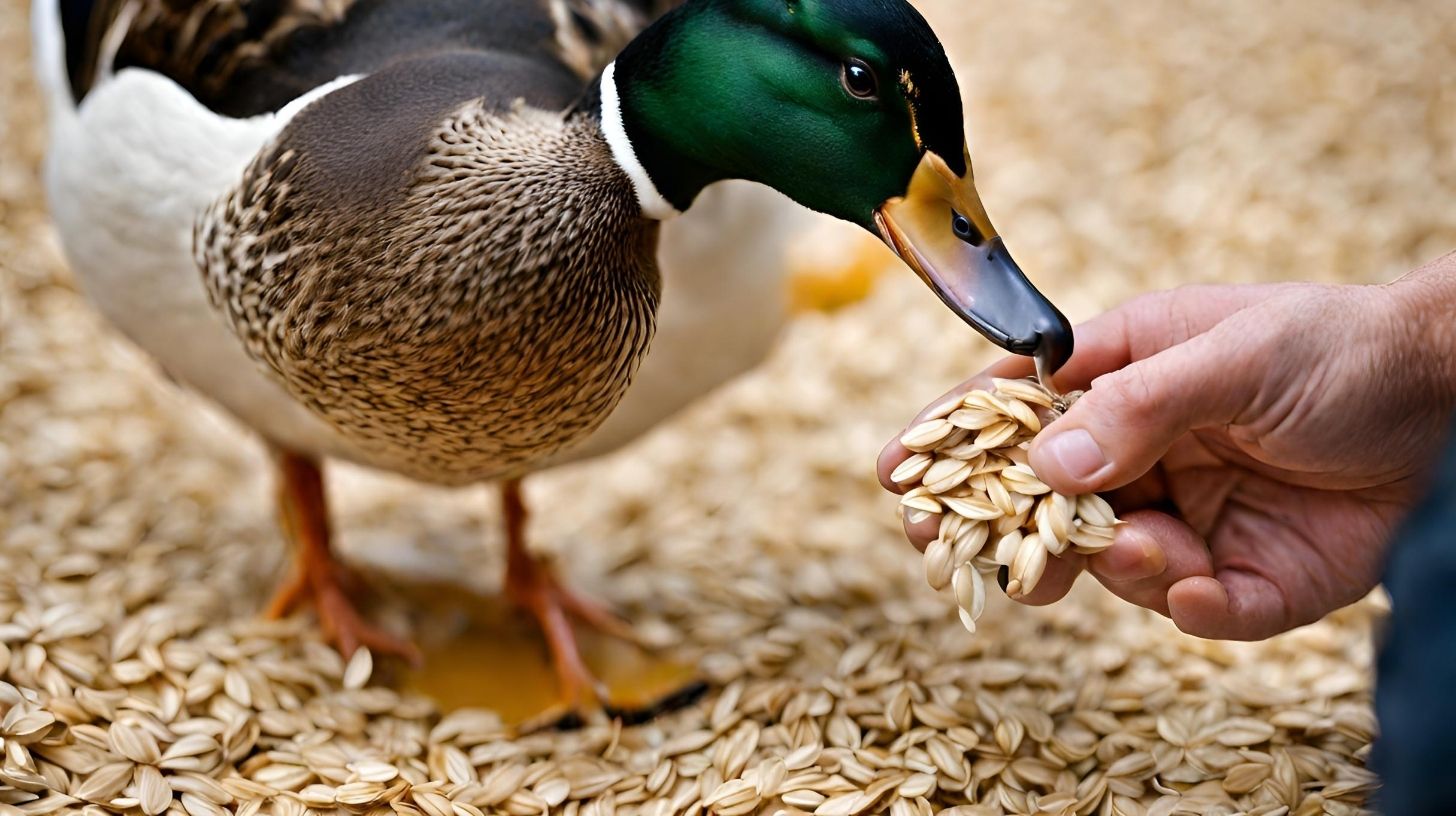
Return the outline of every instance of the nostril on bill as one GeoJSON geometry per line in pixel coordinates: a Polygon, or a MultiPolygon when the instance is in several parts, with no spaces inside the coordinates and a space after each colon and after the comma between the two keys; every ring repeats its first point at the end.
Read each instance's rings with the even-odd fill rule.
{"type": "Polygon", "coordinates": [[[954,234],[965,243],[978,247],[985,241],[984,235],[968,217],[952,209],[951,227],[954,234]]]}

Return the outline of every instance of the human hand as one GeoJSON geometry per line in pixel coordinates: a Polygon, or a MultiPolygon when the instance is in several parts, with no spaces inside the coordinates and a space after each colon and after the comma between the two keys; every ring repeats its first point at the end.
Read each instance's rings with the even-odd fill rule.
{"type": "MultiPolygon", "coordinates": [[[[1315,620],[1364,596],[1377,584],[1393,528],[1418,499],[1425,474],[1439,455],[1455,399],[1456,255],[1448,258],[1387,286],[1324,286],[1309,284],[1185,288],[1141,297],[1076,329],[1077,352],[1057,378],[1059,387],[1091,389],[1033,442],[1029,460],[1038,477],[1063,494],[1106,493],[1124,521],[1111,548],[1093,556],[1055,559],[1026,603],[1047,604],[1063,597],[1084,568],[1119,597],[1169,616],[1184,632],[1210,638],[1257,640],[1315,620]]],[[[989,386],[991,377],[1026,376],[1031,369],[1024,357],[1002,361],[952,392],[989,386]]],[[[888,475],[910,453],[893,440],[879,457],[879,476],[886,489],[902,493],[888,475]]],[[[936,535],[937,519],[905,526],[911,541],[922,549],[936,535]]]]}

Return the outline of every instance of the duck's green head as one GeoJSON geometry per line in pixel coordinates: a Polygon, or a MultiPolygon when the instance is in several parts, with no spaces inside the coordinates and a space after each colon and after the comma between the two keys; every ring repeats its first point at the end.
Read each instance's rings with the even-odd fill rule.
{"type": "Polygon", "coordinates": [[[940,42],[921,15],[904,0],[689,0],[634,39],[602,77],[602,125],[617,161],[632,177],[645,213],[657,218],[688,208],[701,189],[720,179],[742,178],[772,186],[807,207],[853,222],[879,235],[957,313],[1000,346],[1058,367],[1071,354],[1071,329],[1065,318],[1030,284],[1004,248],[976,193],[964,136],[964,115],[957,82],[940,42]]]}

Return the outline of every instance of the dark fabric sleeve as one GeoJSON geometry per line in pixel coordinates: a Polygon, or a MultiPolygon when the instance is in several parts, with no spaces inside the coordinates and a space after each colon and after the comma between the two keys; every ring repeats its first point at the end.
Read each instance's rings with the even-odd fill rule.
{"type": "Polygon", "coordinates": [[[1449,444],[1432,490],[1396,536],[1384,581],[1392,601],[1392,612],[1377,666],[1376,705],[1381,732],[1374,749],[1372,764],[1385,783],[1377,803],[1380,812],[1392,816],[1418,816],[1456,813],[1456,662],[1456,444],[1449,444]]]}

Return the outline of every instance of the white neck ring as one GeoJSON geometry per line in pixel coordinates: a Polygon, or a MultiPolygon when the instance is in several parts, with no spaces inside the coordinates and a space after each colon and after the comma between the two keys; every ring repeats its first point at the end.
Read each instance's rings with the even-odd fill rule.
{"type": "Polygon", "coordinates": [[[620,98],[615,80],[615,62],[605,67],[601,80],[601,127],[615,162],[632,182],[638,201],[644,215],[657,220],[664,220],[680,213],[658,190],[639,159],[625,129],[620,98]]]}

